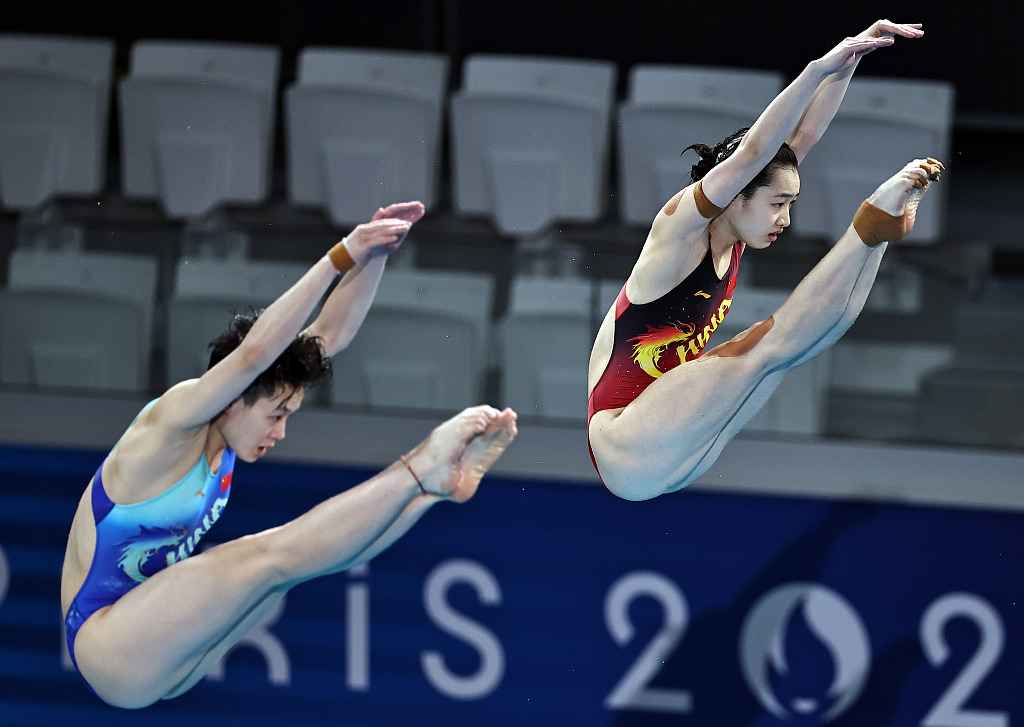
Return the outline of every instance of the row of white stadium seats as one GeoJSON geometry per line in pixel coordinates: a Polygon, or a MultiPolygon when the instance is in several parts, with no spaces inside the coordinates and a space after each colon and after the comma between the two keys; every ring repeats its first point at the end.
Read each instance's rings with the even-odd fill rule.
{"type": "MultiPolygon", "coordinates": [[[[586,414],[588,354],[596,327],[617,294],[622,282],[520,277],[514,279],[507,313],[494,323],[494,279],[481,273],[393,270],[384,276],[366,320],[352,344],[336,357],[328,399],[333,403],[357,406],[455,410],[484,401],[487,369],[500,369],[501,402],[526,416],[581,420],[586,414]]],[[[17,248],[10,259],[8,285],[0,291],[0,384],[32,387],[67,387],[129,392],[148,391],[157,298],[157,260],[139,256],[17,248]]],[[[187,257],[178,262],[174,285],[166,304],[166,363],[168,384],[203,374],[208,365],[208,342],[228,327],[232,314],[268,305],[305,272],[303,264],[187,257]]],[[[820,433],[829,373],[828,354],[792,373],[752,427],[777,431],[820,433]]],[[[714,340],[730,337],[772,313],[785,298],[785,293],[747,288],[714,340]]]]}
{"type": "MultiPolygon", "coordinates": [[[[687,182],[689,161],[678,154],[690,142],[712,143],[751,123],[784,85],[781,72],[688,66],[638,65],[630,69],[628,98],[615,107],[616,65],[609,61],[490,55],[470,55],[462,68],[462,87],[448,96],[449,58],[426,52],[309,47],[299,53],[296,80],[283,91],[288,201],[295,206],[321,208],[338,228],[363,222],[379,205],[416,198],[432,209],[439,199],[442,142],[447,114],[450,127],[453,207],[459,214],[488,216],[503,235],[526,237],[542,233],[556,222],[595,222],[606,213],[612,143],[617,143],[619,217],[625,224],[648,225],[662,204],[687,182]]],[[[157,200],[170,220],[197,219],[225,205],[256,205],[268,199],[281,53],[277,47],[204,42],[139,40],[132,47],[129,73],[118,85],[123,195],[130,199],[157,200]]],[[[6,210],[36,210],[57,196],[95,195],[102,191],[114,45],[108,40],[0,35],[0,202],[6,210]]],[[[803,191],[794,229],[806,235],[837,237],[872,188],[913,156],[948,158],[954,94],[951,84],[933,81],[856,78],[828,134],[802,165],[803,191]]],[[[910,241],[933,242],[943,233],[945,185],[921,212],[910,241]]]]}

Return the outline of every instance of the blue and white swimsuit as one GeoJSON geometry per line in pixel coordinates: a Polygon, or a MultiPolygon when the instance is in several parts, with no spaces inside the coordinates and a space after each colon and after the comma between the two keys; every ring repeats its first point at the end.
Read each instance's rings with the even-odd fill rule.
{"type": "Polygon", "coordinates": [[[102,463],[95,473],[92,484],[91,502],[96,528],[96,545],[89,572],[68,610],[65,621],[68,650],[75,668],[74,645],[78,630],[96,611],[115,602],[122,596],[159,571],[191,555],[201,539],[219,517],[229,498],[235,453],[231,448],[225,448],[218,471],[212,472],[204,453],[188,474],[166,491],[142,502],[125,505],[113,503],[105,491],[101,477],[102,463]]]}

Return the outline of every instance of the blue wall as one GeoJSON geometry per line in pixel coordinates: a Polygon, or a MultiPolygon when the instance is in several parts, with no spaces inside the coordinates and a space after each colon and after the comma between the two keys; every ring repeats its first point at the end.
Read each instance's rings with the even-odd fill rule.
{"type": "MultiPolygon", "coordinates": [[[[58,580],[67,531],[78,497],[103,454],[0,447],[0,725],[305,725],[811,725],[918,725],[931,713],[933,725],[1011,725],[1024,718],[1019,676],[1024,670],[1023,514],[686,491],[644,503],[622,502],[596,487],[489,477],[476,498],[464,506],[439,504],[406,537],[364,569],[305,584],[290,593],[279,618],[265,628],[262,650],[244,646],[228,656],[223,681],[206,680],[185,696],[136,713],[109,708],[89,695],[62,663],[58,580]]],[[[366,470],[267,464],[237,468],[231,503],[209,537],[218,542],[280,523],[373,473],[366,470]]]]}

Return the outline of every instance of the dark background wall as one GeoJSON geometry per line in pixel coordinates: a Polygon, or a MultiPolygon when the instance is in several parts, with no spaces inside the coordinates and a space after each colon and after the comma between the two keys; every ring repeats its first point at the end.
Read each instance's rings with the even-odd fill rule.
{"type": "Polygon", "coordinates": [[[291,79],[298,49],[313,44],[420,49],[449,52],[456,62],[453,84],[458,85],[458,61],[472,52],[506,52],[606,58],[619,62],[621,72],[638,62],[698,63],[779,69],[791,76],[846,35],[856,34],[879,17],[925,24],[925,39],[895,47],[861,65],[860,74],[949,79],[957,85],[958,124],[971,127],[1024,127],[1024,120],[1011,118],[1024,113],[1024,49],[1018,36],[1024,24],[1024,4],[1002,0],[967,3],[901,3],[865,1],[839,4],[810,0],[683,3],[666,0],[591,0],[522,0],[513,3],[488,0],[429,0],[246,2],[230,0],[213,2],[16,3],[4,8],[0,29],[5,31],[111,36],[118,41],[118,67],[126,71],[130,44],[138,38],[155,37],[230,40],[275,44],[283,49],[283,83],[291,79]]]}

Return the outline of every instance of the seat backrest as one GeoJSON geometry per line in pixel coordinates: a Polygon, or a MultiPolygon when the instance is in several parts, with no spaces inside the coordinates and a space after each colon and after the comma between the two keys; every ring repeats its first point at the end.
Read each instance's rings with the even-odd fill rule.
{"type": "Polygon", "coordinates": [[[501,403],[514,409],[522,416],[534,415],[555,418],[582,419],[587,413],[587,380],[589,347],[593,339],[593,332],[589,321],[581,316],[551,312],[541,314],[509,315],[501,329],[502,341],[501,372],[501,403]]]}
{"type": "Polygon", "coordinates": [[[439,196],[441,143],[449,64],[447,57],[436,53],[345,48],[308,47],[300,53],[298,81],[286,89],[284,102],[288,171],[288,199],[294,205],[322,208],[336,227],[347,228],[366,220],[376,209],[401,199],[419,199],[430,210],[439,196]]]}
{"type": "Polygon", "coordinates": [[[387,272],[383,277],[365,322],[349,347],[334,357],[334,377],[331,389],[331,400],[337,403],[428,408],[456,409],[480,403],[489,342],[494,283],[492,276],[474,273],[395,270],[387,272]]]}
{"type": "Polygon", "coordinates": [[[587,319],[591,314],[593,287],[591,280],[578,278],[528,277],[520,276],[513,280],[510,294],[509,315],[532,315],[548,313],[556,313],[562,316],[579,316],[587,319]]]}
{"type": "Polygon", "coordinates": [[[151,346],[147,333],[143,307],[112,296],[93,294],[75,290],[52,291],[9,288],[0,290],[0,380],[7,384],[111,389],[125,391],[142,391],[147,389],[151,346]]]}
{"type": "Polygon", "coordinates": [[[470,92],[516,95],[529,95],[568,100],[609,110],[613,101],[616,70],[615,64],[609,61],[529,56],[478,54],[467,57],[463,69],[463,90],[470,92]]]}
{"type": "Polygon", "coordinates": [[[603,316],[614,304],[626,281],[618,280],[610,280],[606,279],[600,281],[599,285],[598,302],[600,314],[603,316]]]}
{"type": "Polygon", "coordinates": [[[336,227],[344,230],[366,221],[377,209],[399,200],[417,199],[431,210],[440,196],[440,172],[443,107],[437,99],[427,99],[421,91],[397,93],[365,87],[336,87],[293,85],[287,89],[285,99],[288,198],[292,205],[324,209],[336,227]]]}
{"type": "Polygon", "coordinates": [[[436,99],[439,105],[447,89],[449,62],[447,56],[438,53],[426,52],[309,46],[299,53],[297,80],[301,86],[362,87],[386,90],[398,93],[413,93],[436,99]]]}
{"type": "Polygon", "coordinates": [[[480,403],[483,385],[484,359],[479,328],[467,320],[428,311],[403,311],[385,308],[371,309],[363,326],[350,346],[334,357],[330,399],[336,403],[416,409],[441,409],[453,411],[480,403]]]}
{"type": "Polygon", "coordinates": [[[464,86],[451,97],[454,207],[462,214],[489,214],[502,234],[523,238],[541,234],[555,221],[593,222],[600,218],[606,206],[611,129],[611,109],[617,67],[612,62],[523,56],[480,55],[470,56],[464,65],[464,86]]]}
{"type": "Polygon", "coordinates": [[[15,72],[44,76],[70,77],[102,87],[109,87],[114,55],[115,42],[108,39],[34,35],[0,34],[0,75],[15,72]]]}
{"type": "Polygon", "coordinates": [[[8,288],[25,290],[75,291],[130,301],[153,308],[156,295],[158,262],[154,257],[101,252],[57,251],[38,249],[16,248],[10,256],[8,274],[8,288]]]}
{"type": "Polygon", "coordinates": [[[0,198],[6,208],[22,210],[38,208],[57,195],[91,195],[101,192],[105,183],[107,130],[114,51],[114,41],[102,39],[0,34],[0,198]]]}
{"type": "MultiPolygon", "coordinates": [[[[152,338],[158,277],[158,260],[148,256],[108,253],[16,248],[11,255],[8,271],[8,287],[11,291],[80,296],[81,300],[120,301],[135,310],[141,327],[134,335],[139,339],[141,363],[147,373],[152,349],[152,338]]],[[[141,381],[145,382],[145,375],[140,373],[141,381]]]]}
{"type": "Polygon", "coordinates": [[[436,313],[470,321],[477,325],[486,327],[489,323],[493,304],[494,281],[491,275],[451,271],[399,270],[388,270],[381,280],[372,307],[377,309],[385,308],[436,313]]]}
{"type": "Polygon", "coordinates": [[[274,107],[269,97],[242,85],[226,87],[210,83],[162,79],[141,79],[129,77],[120,84],[122,190],[127,197],[158,200],[168,217],[175,219],[196,219],[225,204],[253,205],[265,201],[270,192],[271,144],[274,120],[274,107]]]}
{"type": "Polygon", "coordinates": [[[953,84],[949,82],[898,78],[856,78],[851,81],[837,114],[837,119],[870,119],[917,126],[949,132],[952,126],[955,90],[953,84]]]}
{"type": "Polygon", "coordinates": [[[133,45],[131,74],[119,84],[122,154],[122,189],[128,197],[158,200],[167,216],[176,219],[197,219],[225,204],[259,204],[269,196],[280,50],[272,46],[201,42],[140,40],[133,45]]]}
{"type": "Polygon", "coordinates": [[[280,50],[275,46],[199,41],[150,40],[138,40],[132,47],[130,62],[131,77],[144,78],[192,79],[198,82],[215,80],[248,86],[272,97],[276,91],[280,65],[280,50]]]}
{"type": "Polygon", "coordinates": [[[214,258],[182,258],[177,262],[173,297],[180,298],[217,300],[252,299],[254,305],[260,302],[276,300],[302,277],[309,268],[305,264],[273,261],[214,258]]]}
{"type": "Polygon", "coordinates": [[[722,112],[751,113],[751,123],[783,88],[784,77],[781,72],[774,71],[736,68],[649,64],[638,64],[631,69],[629,77],[629,104],[713,109],[722,112]]]}
{"type": "Polygon", "coordinates": [[[513,280],[508,313],[500,325],[501,400],[504,405],[512,407],[521,415],[578,420],[586,415],[586,390],[589,346],[604,311],[599,311],[601,286],[597,280],[569,278],[520,277],[513,280]]]}
{"type": "Polygon", "coordinates": [[[390,270],[382,277],[371,308],[371,314],[389,312],[401,315],[418,315],[438,316],[452,320],[466,322],[477,337],[477,341],[468,347],[467,356],[482,365],[489,347],[495,283],[493,277],[483,273],[431,270],[390,270]]]}

